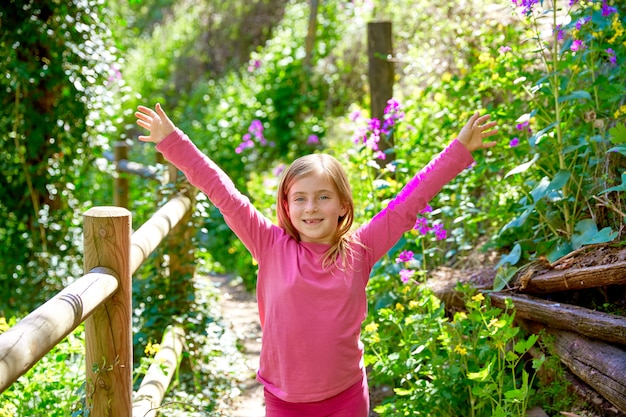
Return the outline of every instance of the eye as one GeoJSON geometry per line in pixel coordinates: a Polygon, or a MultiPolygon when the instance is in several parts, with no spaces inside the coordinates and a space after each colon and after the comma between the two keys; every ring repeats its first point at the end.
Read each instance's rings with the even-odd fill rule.
{"type": "Polygon", "coordinates": [[[330,197],[326,195],[322,195],[318,198],[321,200],[326,200],[330,199],[330,197]]]}

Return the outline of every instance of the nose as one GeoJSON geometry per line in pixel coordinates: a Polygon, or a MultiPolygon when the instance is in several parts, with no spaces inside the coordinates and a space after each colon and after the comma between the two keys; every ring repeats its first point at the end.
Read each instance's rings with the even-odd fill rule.
{"type": "Polygon", "coordinates": [[[317,210],[317,206],[315,201],[313,198],[306,203],[305,211],[308,212],[314,212],[317,210]]]}

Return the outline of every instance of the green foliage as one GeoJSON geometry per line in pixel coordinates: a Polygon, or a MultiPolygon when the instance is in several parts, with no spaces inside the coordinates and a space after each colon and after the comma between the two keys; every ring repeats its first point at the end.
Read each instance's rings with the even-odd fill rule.
{"type": "Polygon", "coordinates": [[[520,197],[514,207],[516,216],[503,227],[497,239],[501,242],[515,240],[521,245],[525,258],[543,254],[552,261],[585,244],[610,242],[616,238],[623,224],[624,200],[619,188],[615,190],[620,174],[618,166],[623,163],[620,155],[609,151],[619,140],[624,120],[622,108],[626,91],[624,87],[626,72],[618,62],[625,55],[624,14],[619,5],[610,6],[605,2],[578,2],[570,7],[567,2],[546,2],[528,14],[520,13],[520,20],[526,28],[522,39],[510,41],[511,52],[505,52],[504,67],[514,75],[517,82],[509,87],[526,99],[517,108],[517,135],[520,141],[519,147],[528,155],[505,175],[505,179],[518,186],[520,197]]]}
{"type": "MultiPolygon", "coordinates": [[[[80,327],[56,346],[25,374],[21,377],[4,392],[0,398],[0,417],[23,417],[44,415],[53,417],[82,416],[83,405],[85,393],[84,334],[84,327],[80,327]]],[[[9,328],[5,317],[0,317],[0,334],[9,328]]],[[[17,320],[9,318],[8,325],[13,326],[17,320]]]]}
{"type": "Polygon", "coordinates": [[[4,53],[0,59],[2,96],[0,122],[2,152],[0,156],[0,210],[3,214],[0,224],[0,239],[3,243],[0,255],[3,261],[0,271],[0,292],[6,294],[17,287],[16,297],[23,297],[22,288],[28,287],[31,292],[27,298],[33,305],[9,297],[5,313],[34,306],[52,289],[57,288],[79,269],[80,231],[79,211],[90,201],[92,191],[100,189],[100,181],[95,181],[91,169],[106,142],[106,137],[116,131],[111,116],[119,107],[119,102],[113,101],[118,87],[116,53],[111,44],[106,11],[101,1],[91,0],[82,2],[32,1],[9,1],[0,6],[0,47],[4,53]]]}
{"type": "MultiPolygon", "coordinates": [[[[382,415],[432,415],[435,409],[437,416],[525,416],[532,392],[534,373],[542,364],[543,359],[532,361],[532,371],[525,370],[525,355],[539,338],[534,334],[525,339],[518,336],[519,328],[513,325],[514,314],[490,306],[481,293],[473,294],[467,287],[459,288],[466,296],[466,312],[457,312],[452,320],[448,319],[441,301],[425,287],[412,285],[395,289],[396,300],[390,306],[374,309],[364,328],[364,339],[368,344],[366,364],[371,365],[374,381],[394,387],[394,395],[375,409],[382,415]]],[[[376,289],[376,281],[387,279],[380,275],[373,277],[376,289]]]]}

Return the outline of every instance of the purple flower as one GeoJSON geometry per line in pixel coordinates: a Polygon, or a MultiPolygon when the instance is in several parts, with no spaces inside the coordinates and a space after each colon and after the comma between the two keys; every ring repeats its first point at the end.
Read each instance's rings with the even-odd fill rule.
{"type": "Polygon", "coordinates": [[[397,100],[392,98],[388,100],[387,105],[384,110],[384,121],[382,127],[382,132],[387,135],[389,135],[396,124],[396,122],[401,121],[404,117],[404,112],[402,112],[400,104],[397,100]]]}
{"type": "Polygon", "coordinates": [[[609,16],[613,13],[617,13],[617,9],[615,7],[609,6],[608,5],[607,0],[605,0],[603,1],[602,10],[602,16],[605,17],[609,16]]]}
{"type": "Polygon", "coordinates": [[[283,164],[281,163],[274,168],[272,172],[277,177],[281,176],[284,171],[286,167],[285,164],[283,164]]]}
{"type": "Polygon", "coordinates": [[[520,142],[518,137],[514,137],[509,143],[509,145],[511,148],[516,147],[519,145],[519,141],[520,142]]]}
{"type": "Polygon", "coordinates": [[[447,235],[447,231],[444,229],[443,224],[439,223],[438,223],[434,225],[432,229],[435,235],[437,240],[442,240],[446,239],[447,235]]]}
{"type": "Polygon", "coordinates": [[[570,48],[573,52],[576,52],[582,49],[583,49],[584,45],[582,40],[574,40],[570,48]]]}
{"type": "Polygon", "coordinates": [[[570,7],[578,3],[579,0],[570,0],[569,3],[569,5],[570,7]]]}
{"type": "Polygon", "coordinates": [[[371,118],[368,122],[368,130],[375,132],[378,132],[380,129],[381,124],[379,119],[375,118],[371,118]]]}
{"type": "Polygon", "coordinates": [[[557,40],[562,41],[564,37],[564,32],[561,27],[561,25],[557,25],[556,27],[557,33],[557,40]]]}
{"type": "Polygon", "coordinates": [[[349,115],[349,119],[353,122],[357,121],[360,117],[361,116],[361,112],[357,110],[355,111],[354,111],[349,115]]]}
{"type": "Polygon", "coordinates": [[[406,269],[402,269],[400,272],[400,277],[402,282],[406,284],[407,283],[411,280],[415,273],[414,271],[406,269]]]}
{"type": "Polygon", "coordinates": [[[418,217],[414,226],[413,229],[418,231],[420,234],[425,235],[430,231],[430,227],[429,229],[427,222],[427,219],[422,217],[418,217]]]}
{"type": "Polygon", "coordinates": [[[527,121],[520,123],[517,124],[516,127],[519,130],[526,130],[530,132],[531,130],[529,126],[530,126],[530,122],[528,119],[527,121]]]}
{"type": "Polygon", "coordinates": [[[510,51],[513,49],[509,46],[501,46],[499,49],[499,53],[501,54],[505,54],[505,53],[510,51]]]}
{"type": "Polygon", "coordinates": [[[577,30],[581,30],[582,26],[591,20],[591,17],[586,17],[578,20],[575,27],[576,27],[577,30]]]}
{"type": "Polygon", "coordinates": [[[396,259],[396,263],[400,263],[412,261],[414,257],[414,253],[411,251],[404,251],[400,253],[400,255],[396,259]]]}
{"type": "Polygon", "coordinates": [[[612,48],[608,48],[606,51],[606,52],[609,56],[609,60],[612,64],[616,64],[617,60],[616,57],[616,53],[612,48]]]}
{"type": "Polygon", "coordinates": [[[317,135],[313,134],[312,134],[308,137],[307,142],[307,144],[313,145],[315,144],[319,144],[319,138],[317,135]]]}
{"type": "Polygon", "coordinates": [[[418,212],[421,214],[423,214],[432,212],[433,210],[431,206],[427,204],[423,209],[418,212]]]}
{"type": "Polygon", "coordinates": [[[522,13],[527,16],[531,14],[532,12],[533,6],[541,0],[511,0],[514,5],[522,8],[522,13]]]}
{"type": "Polygon", "coordinates": [[[261,61],[257,59],[255,59],[247,68],[249,72],[253,72],[256,69],[260,68],[261,64],[261,61]]]}
{"type": "Polygon", "coordinates": [[[387,105],[384,110],[384,114],[387,114],[396,112],[400,110],[400,105],[398,101],[393,98],[392,98],[387,101],[387,105]]]}
{"type": "Polygon", "coordinates": [[[377,159],[385,160],[386,158],[386,154],[382,151],[377,150],[374,154],[374,158],[377,159]]]}

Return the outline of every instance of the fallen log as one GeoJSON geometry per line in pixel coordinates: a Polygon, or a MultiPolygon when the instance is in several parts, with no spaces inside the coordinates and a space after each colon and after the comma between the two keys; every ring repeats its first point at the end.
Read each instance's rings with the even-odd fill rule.
{"type": "Polygon", "coordinates": [[[552,329],[546,331],[554,337],[553,351],[567,367],[577,376],[615,406],[621,413],[626,413],[626,351],[600,341],[593,340],[572,332],[552,329]]]}
{"type": "Polygon", "coordinates": [[[493,306],[504,309],[506,297],[511,299],[515,309],[516,318],[527,319],[546,324],[553,328],[573,331],[594,339],[600,339],[612,343],[626,345],[626,317],[618,316],[568,304],[553,302],[523,294],[488,293],[493,306]]]}
{"type": "Polygon", "coordinates": [[[543,294],[564,291],[577,290],[614,285],[622,285],[626,284],[626,260],[612,264],[599,265],[581,268],[572,268],[560,270],[555,269],[545,272],[535,270],[531,268],[524,271],[520,277],[516,277],[515,281],[518,291],[526,293],[543,294]]]}

